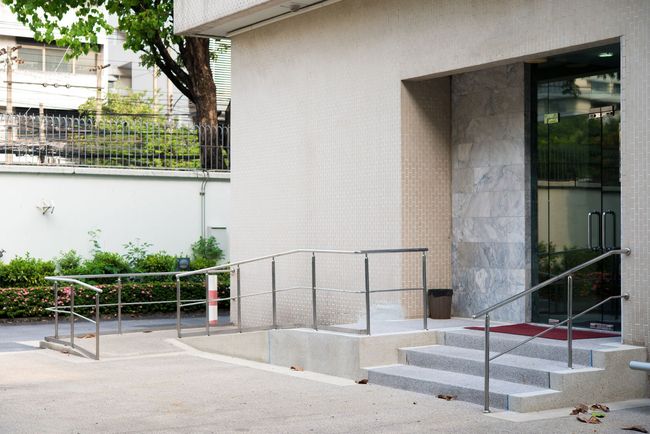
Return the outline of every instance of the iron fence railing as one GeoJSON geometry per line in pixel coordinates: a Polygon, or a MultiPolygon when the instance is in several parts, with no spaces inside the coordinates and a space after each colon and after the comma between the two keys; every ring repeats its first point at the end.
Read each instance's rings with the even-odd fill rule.
{"type": "Polygon", "coordinates": [[[230,126],[182,123],[163,119],[130,119],[105,117],[98,119],[58,116],[7,115],[0,113],[0,165],[59,166],[123,168],[230,171],[230,126]]]}

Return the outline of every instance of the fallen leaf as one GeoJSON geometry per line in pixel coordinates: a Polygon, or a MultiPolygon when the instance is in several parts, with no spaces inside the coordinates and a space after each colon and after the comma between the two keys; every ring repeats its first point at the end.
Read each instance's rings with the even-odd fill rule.
{"type": "Polygon", "coordinates": [[[594,416],[598,418],[604,418],[606,416],[604,412],[597,411],[593,411],[591,412],[592,416],[594,416]]]}
{"type": "Polygon", "coordinates": [[[458,397],[456,395],[452,395],[440,394],[442,395],[437,395],[437,398],[443,399],[447,401],[454,400],[458,397]]]}
{"type": "Polygon", "coordinates": [[[358,384],[366,384],[368,383],[368,379],[362,379],[355,382],[358,384]]]}
{"type": "Polygon", "coordinates": [[[625,430],[634,431],[644,433],[648,433],[648,430],[643,426],[635,425],[633,426],[623,427],[620,429],[625,430]]]}
{"type": "Polygon", "coordinates": [[[584,423],[591,424],[599,424],[602,422],[598,418],[588,413],[579,413],[577,416],[577,420],[584,423]]]}
{"type": "Polygon", "coordinates": [[[608,412],[610,411],[609,407],[603,404],[597,403],[596,403],[591,406],[592,411],[593,410],[600,410],[604,412],[608,412]]]}
{"type": "Polygon", "coordinates": [[[299,366],[291,366],[290,370],[291,369],[293,371],[304,371],[304,368],[303,368],[299,366]]]}
{"type": "Polygon", "coordinates": [[[96,335],[92,333],[88,333],[88,334],[81,335],[79,338],[83,339],[94,338],[95,336],[96,335]]]}
{"type": "Polygon", "coordinates": [[[588,411],[588,407],[584,404],[577,404],[570,414],[572,415],[576,415],[582,413],[587,413],[588,411]]]}

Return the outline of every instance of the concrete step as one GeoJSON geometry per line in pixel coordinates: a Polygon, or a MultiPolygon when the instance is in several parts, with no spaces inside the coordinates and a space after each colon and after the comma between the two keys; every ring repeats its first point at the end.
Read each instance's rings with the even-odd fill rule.
{"type": "Polygon", "coordinates": [[[67,345],[49,341],[43,340],[39,342],[39,347],[43,349],[48,349],[60,352],[64,354],[68,354],[77,356],[85,358],[90,358],[89,356],[78,350],[67,345]]]}
{"type": "MultiPolygon", "coordinates": [[[[444,394],[457,396],[458,400],[480,404],[484,403],[484,380],[482,376],[470,375],[456,372],[405,365],[391,365],[387,366],[368,368],[368,379],[369,383],[432,395],[444,394]]],[[[511,397],[522,396],[531,397],[557,395],[561,393],[554,390],[495,379],[490,381],[490,403],[492,407],[502,408],[507,410],[511,409],[509,403],[511,397]]],[[[517,407],[511,410],[518,411],[517,407]]]]}
{"type": "MultiPolygon", "coordinates": [[[[482,377],[484,370],[484,351],[482,350],[440,345],[400,349],[399,360],[408,365],[468,374],[482,377]]],[[[551,372],[565,372],[570,371],[565,362],[507,354],[490,362],[490,378],[505,380],[522,384],[547,388],[551,388],[551,372]]],[[[584,366],[574,364],[574,370],[584,368],[584,366]]],[[[491,353],[492,357],[498,353],[491,353]]]]}
{"type": "MultiPolygon", "coordinates": [[[[538,338],[523,345],[510,353],[508,354],[562,362],[567,362],[568,358],[567,342],[563,341],[538,338]]],[[[469,349],[482,350],[484,347],[484,332],[473,330],[455,330],[453,331],[445,331],[443,341],[444,345],[469,349]]],[[[496,353],[504,351],[511,348],[527,338],[526,336],[521,336],[498,333],[490,333],[490,350],[496,353]]],[[[583,348],[579,347],[584,343],[578,341],[574,341],[573,348],[573,363],[578,365],[587,366],[592,366],[592,352],[591,348],[583,348]]],[[[592,348],[597,348],[593,344],[592,348]]]]}

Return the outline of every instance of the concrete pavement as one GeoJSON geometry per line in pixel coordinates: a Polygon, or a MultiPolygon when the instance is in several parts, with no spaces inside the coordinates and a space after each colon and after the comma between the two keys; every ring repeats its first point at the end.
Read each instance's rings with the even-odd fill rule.
{"type": "MultiPolygon", "coordinates": [[[[515,422],[482,415],[480,406],[457,401],[444,401],[431,396],[372,385],[359,385],[325,376],[218,356],[177,344],[168,331],[126,335],[131,345],[138,346],[138,340],[142,341],[141,351],[132,350],[121,358],[117,353],[98,362],[46,350],[0,352],[0,433],[119,432],[262,432],[266,433],[305,432],[495,432],[512,433],[621,432],[621,426],[640,424],[650,428],[650,406],[611,411],[600,425],[584,425],[571,416],[532,421],[515,422]],[[160,349],[153,342],[161,342],[160,349]]],[[[0,336],[7,336],[6,326],[0,326],[0,336]]]]}

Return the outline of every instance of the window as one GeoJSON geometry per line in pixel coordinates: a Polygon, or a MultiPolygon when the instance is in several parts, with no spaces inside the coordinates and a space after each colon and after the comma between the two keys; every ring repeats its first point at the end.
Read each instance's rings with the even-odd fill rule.
{"type": "Polygon", "coordinates": [[[65,49],[46,47],[45,52],[46,71],[59,72],[65,72],[72,73],[72,62],[64,58],[67,50],[65,49]]]}
{"type": "Polygon", "coordinates": [[[43,71],[43,57],[41,48],[21,48],[18,52],[18,57],[24,61],[24,64],[19,65],[19,69],[35,71],[43,71]]]}
{"type": "Polygon", "coordinates": [[[89,74],[93,75],[97,72],[94,71],[95,65],[95,54],[92,50],[88,54],[82,55],[78,57],[75,61],[76,62],[75,67],[75,74],[89,74]]]}

